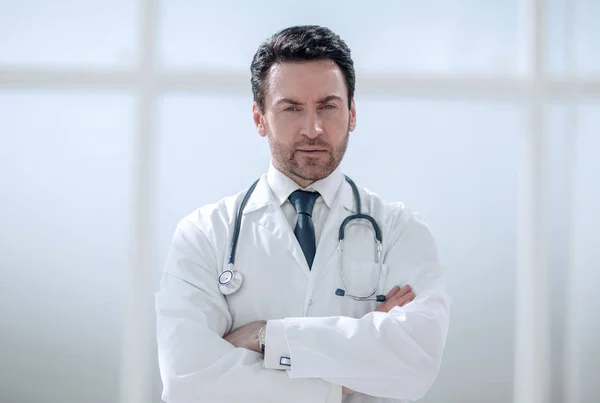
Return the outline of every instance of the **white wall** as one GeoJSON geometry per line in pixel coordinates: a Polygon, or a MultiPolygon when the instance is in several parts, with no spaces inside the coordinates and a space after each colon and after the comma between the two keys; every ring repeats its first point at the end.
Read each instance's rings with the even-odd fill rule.
{"type": "MultiPolygon", "coordinates": [[[[381,73],[496,75],[515,78],[526,73],[529,63],[520,12],[522,5],[516,1],[388,2],[375,9],[368,3],[354,7],[316,1],[294,5],[262,0],[249,7],[246,2],[221,2],[219,6],[181,0],[159,3],[158,49],[160,65],[171,70],[207,68],[236,76],[247,73],[249,61],[260,40],[280,27],[301,22],[328,25],[347,39],[357,63],[357,124],[343,166],[346,173],[387,200],[401,200],[423,215],[436,234],[453,302],[451,327],[442,372],[425,402],[509,402],[513,393],[514,303],[516,274],[518,183],[527,122],[525,98],[457,94],[383,95],[364,85],[360,78],[381,73]]],[[[51,75],[43,85],[20,85],[3,78],[7,69],[40,68],[129,68],[135,66],[139,1],[79,3],[0,0],[0,385],[4,402],[104,402],[117,401],[129,253],[133,171],[132,146],[137,127],[135,87],[92,89],[52,83],[51,75]]],[[[600,279],[600,158],[600,99],[598,95],[580,101],[574,129],[567,99],[549,99],[545,126],[550,140],[549,247],[553,357],[553,402],[561,402],[562,368],[574,362],[576,403],[599,402],[600,388],[594,378],[600,369],[600,316],[594,310],[600,303],[596,289],[600,279]],[[572,256],[568,247],[569,144],[575,149],[572,235],[572,256]],[[574,263],[570,285],[574,304],[565,308],[568,262],[574,263]],[[563,360],[563,339],[571,337],[572,358],[563,360]]],[[[251,119],[250,86],[233,86],[221,90],[160,93],[155,116],[147,116],[156,126],[155,263],[146,272],[157,279],[177,219],[198,206],[245,188],[266,169],[269,159],[268,143],[256,134],[251,119]]],[[[600,74],[599,1],[579,0],[575,14],[577,71],[587,77],[600,74]]],[[[564,47],[566,2],[554,0],[550,3],[548,68],[553,74],[562,75],[570,68],[564,47]]],[[[158,403],[160,386],[155,371],[154,401],[158,403]]]]}

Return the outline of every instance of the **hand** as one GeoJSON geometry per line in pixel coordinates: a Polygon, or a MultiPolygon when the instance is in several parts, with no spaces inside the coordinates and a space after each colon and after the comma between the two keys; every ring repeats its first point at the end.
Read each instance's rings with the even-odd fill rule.
{"type": "Polygon", "coordinates": [[[398,286],[393,287],[391,291],[386,295],[386,301],[385,301],[378,305],[375,311],[380,312],[388,312],[397,306],[403,306],[410,302],[414,299],[415,295],[409,284],[402,287],[398,286]]]}
{"type": "Polygon", "coordinates": [[[266,321],[254,321],[256,322],[251,322],[232,331],[223,337],[227,341],[235,346],[235,347],[244,348],[260,353],[261,352],[258,340],[258,332],[261,327],[266,325],[266,321]]]}

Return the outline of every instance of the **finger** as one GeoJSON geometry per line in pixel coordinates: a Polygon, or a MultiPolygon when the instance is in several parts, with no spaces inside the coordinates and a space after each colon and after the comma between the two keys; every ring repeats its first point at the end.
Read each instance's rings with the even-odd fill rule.
{"type": "Polygon", "coordinates": [[[415,297],[415,293],[411,291],[406,294],[401,296],[397,296],[397,298],[394,298],[393,302],[393,306],[403,306],[412,301],[415,297]]]}
{"type": "Polygon", "coordinates": [[[381,311],[385,311],[389,310],[387,306],[390,306],[389,301],[393,299],[400,291],[402,287],[396,286],[394,286],[386,296],[386,300],[384,302],[380,303],[377,309],[377,310],[381,311]]]}
{"type": "Polygon", "coordinates": [[[388,293],[386,296],[386,297],[385,301],[381,302],[378,306],[378,308],[385,309],[386,306],[389,300],[393,299],[394,296],[400,291],[400,287],[398,286],[394,286],[388,293]]]}
{"type": "Polygon", "coordinates": [[[400,295],[400,296],[405,295],[409,292],[413,290],[412,289],[410,285],[406,285],[402,287],[401,286],[400,295]]]}
{"type": "Polygon", "coordinates": [[[394,286],[386,296],[386,300],[393,298],[397,293],[401,291],[401,287],[397,286],[394,286]]]}
{"type": "Polygon", "coordinates": [[[401,288],[399,292],[398,292],[390,299],[392,304],[396,305],[396,300],[405,296],[409,293],[412,292],[412,289],[410,285],[406,285],[402,287],[401,288]]]}
{"type": "Polygon", "coordinates": [[[405,296],[408,292],[412,291],[411,286],[407,285],[402,287],[397,286],[398,288],[399,289],[388,298],[387,296],[385,303],[388,305],[389,309],[396,305],[393,301],[394,300],[401,297],[405,296]]]}
{"type": "MultiPolygon", "coordinates": [[[[388,312],[394,307],[396,306],[400,306],[410,301],[402,301],[399,303],[398,299],[407,295],[412,289],[410,285],[401,286],[395,285],[386,296],[386,300],[378,305],[375,311],[388,312]]],[[[412,300],[413,296],[410,300],[412,300]]]]}

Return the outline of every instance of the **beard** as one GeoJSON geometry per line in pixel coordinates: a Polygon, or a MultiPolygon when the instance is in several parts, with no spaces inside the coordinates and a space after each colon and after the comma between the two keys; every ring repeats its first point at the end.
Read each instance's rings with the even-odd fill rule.
{"type": "Polygon", "coordinates": [[[318,137],[314,139],[310,139],[306,138],[293,144],[294,145],[288,146],[277,141],[273,137],[271,131],[267,128],[267,136],[270,146],[274,164],[277,168],[304,180],[311,181],[315,181],[323,179],[330,175],[340,164],[346,151],[349,140],[349,128],[346,132],[345,136],[339,145],[334,146],[324,141],[318,137]],[[298,149],[307,146],[315,146],[327,150],[325,154],[313,157],[303,155],[299,155],[298,149]]]}

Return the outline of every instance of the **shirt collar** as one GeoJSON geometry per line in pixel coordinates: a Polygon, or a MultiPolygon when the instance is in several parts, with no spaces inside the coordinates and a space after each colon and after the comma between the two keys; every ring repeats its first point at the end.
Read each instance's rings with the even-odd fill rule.
{"type": "Polygon", "coordinates": [[[318,191],[329,209],[332,207],[334,199],[344,179],[343,175],[339,166],[327,177],[317,181],[305,188],[303,188],[286,175],[275,168],[271,160],[267,174],[267,181],[275,197],[281,205],[287,200],[290,194],[299,189],[310,191],[318,191]]]}

